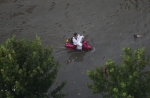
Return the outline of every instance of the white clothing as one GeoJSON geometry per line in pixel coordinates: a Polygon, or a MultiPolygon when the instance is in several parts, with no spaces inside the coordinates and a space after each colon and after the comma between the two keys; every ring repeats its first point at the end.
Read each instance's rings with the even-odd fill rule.
{"type": "Polygon", "coordinates": [[[80,34],[77,40],[77,45],[76,49],[78,50],[82,50],[82,40],[84,37],[85,36],[80,36],[80,34]]]}
{"type": "Polygon", "coordinates": [[[74,36],[72,39],[74,45],[77,45],[77,40],[74,36]]]}
{"type": "Polygon", "coordinates": [[[78,46],[75,48],[78,50],[82,50],[82,40],[84,37],[85,36],[80,36],[78,33],[77,40],[74,36],[73,38],[72,41],[73,39],[73,44],[78,46]]]}

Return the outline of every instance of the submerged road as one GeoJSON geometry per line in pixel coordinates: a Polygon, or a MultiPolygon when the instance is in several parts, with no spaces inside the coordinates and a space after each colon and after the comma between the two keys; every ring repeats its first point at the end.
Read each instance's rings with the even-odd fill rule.
{"type": "Polygon", "coordinates": [[[0,0],[0,43],[5,43],[6,39],[11,37],[12,35],[16,35],[18,39],[25,38],[34,39],[36,35],[40,36],[42,41],[43,46],[54,46],[54,50],[53,54],[57,61],[61,64],[56,82],[51,89],[55,88],[59,84],[63,81],[67,81],[66,85],[62,91],[70,94],[65,98],[102,98],[100,94],[93,94],[90,89],[87,88],[86,84],[92,81],[87,77],[86,72],[88,70],[93,70],[97,66],[104,66],[105,62],[110,58],[114,59],[119,65],[121,62],[122,48],[127,47],[131,47],[133,50],[142,47],[146,47],[146,53],[150,55],[150,43],[149,39],[150,35],[150,1],[148,0],[0,0]],[[80,52],[68,50],[64,47],[66,38],[72,37],[75,32],[79,33],[84,35],[86,40],[94,47],[92,51],[86,52],[80,52]],[[133,36],[134,34],[138,34],[142,35],[142,38],[138,38],[135,40],[133,36]]]}

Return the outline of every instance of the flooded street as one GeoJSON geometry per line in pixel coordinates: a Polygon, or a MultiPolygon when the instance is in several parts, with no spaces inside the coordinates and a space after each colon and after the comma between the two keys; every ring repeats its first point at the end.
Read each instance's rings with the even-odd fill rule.
{"type": "Polygon", "coordinates": [[[86,73],[87,70],[93,70],[97,66],[104,66],[105,62],[110,58],[114,59],[119,65],[121,62],[122,48],[126,47],[130,47],[133,49],[141,48],[142,47],[146,47],[146,51],[150,56],[150,40],[150,0],[0,0],[0,43],[5,43],[6,39],[11,37],[12,35],[16,35],[18,39],[25,38],[34,39],[36,35],[40,36],[42,41],[43,46],[54,46],[53,54],[56,59],[60,63],[61,67],[60,67],[56,81],[52,88],[54,88],[63,81],[67,81],[66,85],[62,91],[70,94],[66,98],[100,98],[101,95],[97,94],[93,94],[91,90],[87,88],[86,84],[91,82],[86,73]],[[74,33],[78,33],[84,35],[89,44],[93,46],[93,50],[86,52],[80,52],[66,49],[65,45],[65,41],[67,37],[72,37],[74,33]],[[134,34],[139,34],[143,36],[140,38],[134,39],[134,34]]]}

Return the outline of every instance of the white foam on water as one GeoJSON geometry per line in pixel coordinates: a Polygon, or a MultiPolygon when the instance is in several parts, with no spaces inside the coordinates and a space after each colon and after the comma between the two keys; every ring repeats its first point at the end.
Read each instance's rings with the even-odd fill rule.
{"type": "Polygon", "coordinates": [[[91,52],[92,54],[95,50],[95,46],[91,52]]]}

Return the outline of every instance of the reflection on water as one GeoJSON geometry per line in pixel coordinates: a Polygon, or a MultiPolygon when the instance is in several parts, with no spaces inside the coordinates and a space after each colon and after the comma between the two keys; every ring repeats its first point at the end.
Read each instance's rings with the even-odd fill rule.
{"type": "Polygon", "coordinates": [[[70,4],[68,2],[65,7],[65,9],[69,9],[68,8],[70,4]]]}
{"type": "Polygon", "coordinates": [[[33,12],[33,10],[38,6],[35,5],[33,5],[29,7],[26,11],[26,12],[30,13],[29,14],[33,12]]]}
{"type": "Polygon", "coordinates": [[[81,51],[71,50],[73,51],[68,51],[69,56],[70,55],[68,59],[67,60],[67,64],[70,64],[72,61],[77,62],[83,62],[84,58],[84,57],[86,54],[86,52],[85,51],[81,51]]]}
{"type": "Polygon", "coordinates": [[[10,1],[14,3],[18,1],[19,0],[0,0],[0,3],[6,3],[10,2],[10,1]]]}
{"type": "Polygon", "coordinates": [[[14,14],[10,15],[10,18],[16,17],[22,15],[26,15],[22,12],[18,12],[16,13],[12,13],[14,14]]]}
{"type": "Polygon", "coordinates": [[[18,9],[24,6],[23,4],[17,4],[17,9],[18,9]]]}
{"type": "Polygon", "coordinates": [[[120,6],[122,10],[123,8],[127,10],[129,10],[133,8],[134,9],[148,8],[149,7],[150,9],[149,2],[150,4],[150,0],[125,0],[125,3],[120,3],[120,6]]]}
{"type": "Polygon", "coordinates": [[[52,2],[50,6],[49,11],[53,10],[55,7],[56,3],[54,2],[52,2]]]}

